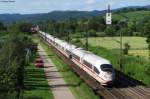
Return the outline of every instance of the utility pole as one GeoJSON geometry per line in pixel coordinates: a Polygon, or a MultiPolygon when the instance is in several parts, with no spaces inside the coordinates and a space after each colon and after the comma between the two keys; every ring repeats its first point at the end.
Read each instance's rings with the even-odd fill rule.
{"type": "Polygon", "coordinates": [[[45,34],[45,42],[47,40],[46,29],[47,27],[47,23],[44,28],[45,34]]]}
{"type": "Polygon", "coordinates": [[[71,26],[72,22],[73,21],[69,20],[67,22],[67,40],[69,44],[70,42],[70,34],[72,31],[72,24],[71,26]]]}
{"type": "Polygon", "coordinates": [[[55,26],[53,22],[53,25],[52,34],[55,38],[55,26]]]}
{"type": "Polygon", "coordinates": [[[148,58],[150,63],[150,34],[149,34],[146,41],[148,45],[148,51],[149,55],[148,58]]]}
{"type": "Polygon", "coordinates": [[[122,44],[123,46],[122,36],[122,32],[120,30],[120,57],[119,61],[120,69],[122,69],[123,65],[123,49],[122,44]]]}
{"type": "Polygon", "coordinates": [[[86,32],[86,49],[88,52],[88,35],[89,37],[87,30],[86,32]]]}
{"type": "Polygon", "coordinates": [[[69,30],[68,33],[68,43],[70,43],[70,36],[71,30],[69,30]]]}
{"type": "MultiPolygon", "coordinates": [[[[124,58],[123,51],[123,35],[121,30],[120,32],[120,55],[119,62],[120,68],[122,71],[124,58]]],[[[120,28],[125,27],[127,26],[128,20],[129,20],[127,16],[121,14],[121,16],[125,18],[123,21],[120,21],[120,28]]]]}
{"type": "Polygon", "coordinates": [[[88,39],[89,35],[88,31],[89,25],[89,19],[87,22],[86,21],[84,25],[85,31],[85,36],[86,34],[85,38],[86,42],[85,43],[85,47],[88,52],[88,39]]]}

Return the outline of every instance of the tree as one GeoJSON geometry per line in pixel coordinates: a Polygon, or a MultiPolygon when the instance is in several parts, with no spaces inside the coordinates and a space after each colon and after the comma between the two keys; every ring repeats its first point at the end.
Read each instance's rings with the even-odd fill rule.
{"type": "Polygon", "coordinates": [[[112,27],[107,27],[105,30],[106,35],[109,36],[114,36],[116,32],[116,30],[112,27]]]}
{"type": "Polygon", "coordinates": [[[31,27],[34,25],[32,23],[28,22],[21,22],[16,24],[16,29],[21,32],[24,33],[31,33],[31,27]]]}
{"type": "Polygon", "coordinates": [[[149,53],[149,61],[150,59],[150,32],[149,34],[146,41],[148,45],[149,53]]]}
{"type": "Polygon", "coordinates": [[[147,37],[147,40],[146,41],[148,45],[149,53],[149,61],[150,59],[150,19],[145,25],[143,29],[144,29],[144,33],[147,37]]]}
{"type": "Polygon", "coordinates": [[[0,32],[2,30],[6,30],[6,28],[2,22],[0,22],[0,32]]]}
{"type": "Polygon", "coordinates": [[[95,30],[92,29],[87,32],[89,32],[89,36],[92,37],[97,37],[99,35],[97,35],[95,30]]]}
{"type": "Polygon", "coordinates": [[[106,27],[104,18],[102,17],[98,17],[90,19],[89,20],[89,28],[87,29],[92,30],[90,29],[101,32],[105,30],[106,27]]]}
{"type": "Polygon", "coordinates": [[[125,43],[124,46],[124,50],[123,50],[125,55],[128,55],[128,50],[130,49],[130,45],[127,43],[125,43]]]}
{"type": "Polygon", "coordinates": [[[150,20],[146,23],[145,24],[143,28],[144,35],[148,36],[149,34],[150,36],[150,20]]]}
{"type": "Polygon", "coordinates": [[[25,49],[27,48],[31,48],[28,46],[32,44],[32,40],[27,37],[29,36],[25,36],[18,27],[20,27],[19,24],[13,24],[10,29],[12,29],[7,31],[8,33],[3,42],[3,46],[1,47],[0,56],[1,56],[0,59],[0,80],[0,99],[17,99],[19,98],[24,87],[24,75],[25,71],[24,68],[26,64],[25,63],[25,59],[26,53],[27,53],[25,49]]]}
{"type": "MultiPolygon", "coordinates": [[[[129,28],[125,27],[121,29],[120,28],[120,33],[121,31],[123,35],[126,36],[132,36],[133,34],[130,30],[129,28]]],[[[119,35],[119,34],[118,33],[118,35],[119,35]]]]}
{"type": "MultiPolygon", "coordinates": [[[[54,24],[57,22],[54,20],[48,20],[47,23],[47,31],[52,34],[54,31],[54,24]]],[[[39,24],[41,28],[41,23],[39,23],[39,24]]],[[[42,23],[42,25],[43,25],[43,24],[42,23]]]]}
{"type": "Polygon", "coordinates": [[[132,33],[137,32],[137,19],[136,18],[134,19],[128,23],[128,28],[130,32],[130,35],[128,36],[133,36],[134,34],[132,33]]]}

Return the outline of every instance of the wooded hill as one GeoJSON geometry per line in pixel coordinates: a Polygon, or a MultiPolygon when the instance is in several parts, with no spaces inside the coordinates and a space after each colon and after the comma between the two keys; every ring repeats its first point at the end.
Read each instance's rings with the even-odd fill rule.
{"type": "MultiPolygon", "coordinates": [[[[31,14],[0,14],[0,21],[4,22],[5,23],[10,23],[18,21],[31,21],[35,23],[35,22],[39,22],[49,20],[63,21],[68,19],[71,18],[79,19],[88,18],[99,16],[101,16],[105,15],[106,11],[106,10],[99,11],[95,10],[93,11],[55,11],[47,13],[43,13],[31,14]]],[[[115,9],[112,10],[113,13],[124,13],[136,11],[146,10],[150,10],[150,6],[142,6],[144,7],[138,6],[129,6],[131,7],[127,7],[115,9]]]]}

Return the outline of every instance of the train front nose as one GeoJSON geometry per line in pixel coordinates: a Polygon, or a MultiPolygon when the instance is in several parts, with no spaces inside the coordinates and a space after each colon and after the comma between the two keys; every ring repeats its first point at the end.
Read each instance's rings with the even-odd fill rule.
{"type": "Polygon", "coordinates": [[[108,86],[112,86],[114,81],[113,80],[113,79],[109,77],[109,79],[106,79],[105,83],[102,85],[108,86]]]}
{"type": "Polygon", "coordinates": [[[107,71],[103,74],[105,75],[103,76],[106,82],[105,83],[106,85],[110,85],[113,84],[114,80],[114,72],[112,71],[107,71]]]}
{"type": "Polygon", "coordinates": [[[106,75],[108,74],[104,75],[104,79],[109,82],[113,80],[113,78],[112,74],[108,75],[106,75]]]}

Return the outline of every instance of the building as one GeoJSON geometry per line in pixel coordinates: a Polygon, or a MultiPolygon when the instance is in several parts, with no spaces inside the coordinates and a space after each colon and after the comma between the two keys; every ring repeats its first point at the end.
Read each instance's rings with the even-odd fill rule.
{"type": "Polygon", "coordinates": [[[108,9],[106,15],[106,23],[107,25],[111,25],[112,23],[112,14],[110,9],[110,5],[108,5],[108,9]]]}

